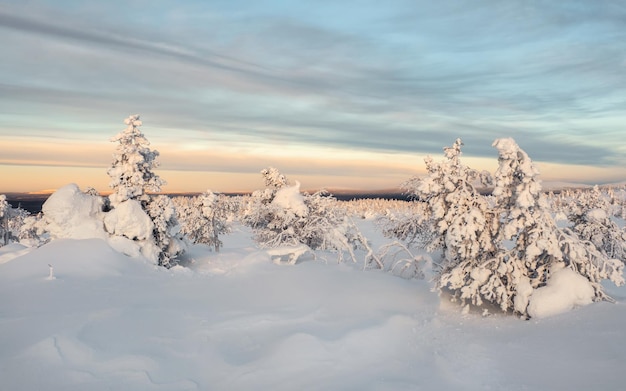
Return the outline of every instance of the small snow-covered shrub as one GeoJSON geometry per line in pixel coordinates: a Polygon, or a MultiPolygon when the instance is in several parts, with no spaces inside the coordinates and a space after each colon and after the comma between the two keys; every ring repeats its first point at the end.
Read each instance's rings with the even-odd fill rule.
{"type": "MultiPolygon", "coordinates": [[[[426,248],[437,241],[438,235],[431,221],[428,216],[427,203],[417,200],[415,200],[410,203],[412,207],[400,211],[392,210],[388,211],[377,219],[377,224],[382,230],[383,236],[397,239],[409,248],[426,248]]],[[[407,182],[402,185],[406,192],[415,196],[415,189],[411,186],[412,182],[407,182]]]]}
{"type": "Polygon", "coordinates": [[[179,197],[174,200],[181,228],[181,233],[194,243],[201,243],[212,247],[217,253],[222,246],[222,242],[218,236],[231,232],[231,227],[228,221],[230,215],[234,213],[233,203],[224,195],[214,193],[209,190],[198,197],[179,197]]]}

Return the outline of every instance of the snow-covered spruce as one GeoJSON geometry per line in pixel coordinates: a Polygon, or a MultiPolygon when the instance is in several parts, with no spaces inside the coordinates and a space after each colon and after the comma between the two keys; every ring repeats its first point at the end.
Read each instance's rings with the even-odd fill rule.
{"type": "Polygon", "coordinates": [[[232,203],[224,195],[215,193],[209,190],[198,197],[178,197],[173,200],[176,206],[179,221],[181,225],[181,233],[193,243],[200,243],[208,245],[218,252],[222,244],[219,236],[231,232],[231,226],[228,220],[233,211],[232,203]]]}
{"type": "MultiPolygon", "coordinates": [[[[601,281],[607,279],[618,285],[623,284],[623,264],[602,254],[590,243],[579,238],[567,229],[558,228],[547,207],[547,203],[538,178],[539,173],[529,157],[511,138],[495,140],[494,145],[499,151],[499,167],[495,176],[495,187],[493,192],[502,221],[497,239],[500,248],[495,259],[487,260],[483,268],[490,271],[472,282],[478,285],[475,291],[490,301],[498,303],[503,310],[513,309],[526,316],[542,316],[537,309],[546,306],[546,300],[557,301],[563,300],[563,296],[545,294],[545,290],[560,291],[553,287],[559,282],[551,279],[555,271],[566,268],[583,277],[577,280],[580,285],[587,285],[592,289],[580,289],[591,293],[585,300],[611,300],[604,292],[601,281]]],[[[558,281],[572,282],[572,279],[563,279],[558,281]]]]}
{"type": "Polygon", "coordinates": [[[107,172],[111,179],[109,186],[113,191],[109,198],[113,206],[130,199],[134,199],[147,202],[149,192],[160,192],[165,182],[152,171],[159,166],[157,159],[160,152],[149,148],[150,144],[139,128],[143,124],[138,115],[132,115],[123,121],[128,127],[112,138],[111,142],[118,143],[111,166],[107,172]]]}
{"type": "MultiPolygon", "coordinates": [[[[591,191],[578,191],[575,196],[569,198],[569,204],[567,210],[567,216],[572,225],[571,229],[580,239],[590,241],[601,253],[610,258],[614,258],[626,263],[626,230],[620,228],[612,218],[611,209],[615,206],[610,203],[615,199],[614,195],[607,194],[603,194],[597,185],[591,191]]],[[[615,214],[622,212],[616,210],[615,214]]]]}
{"type": "Polygon", "coordinates": [[[18,241],[23,244],[29,247],[37,247],[47,242],[49,239],[43,219],[43,212],[36,215],[25,215],[18,229],[18,241]]]}
{"type": "MultiPolygon", "coordinates": [[[[149,149],[149,142],[139,128],[143,124],[138,115],[132,115],[123,121],[128,127],[110,140],[118,143],[108,175],[112,178],[109,186],[113,189],[113,193],[109,196],[111,210],[107,220],[106,229],[112,234],[134,241],[145,241],[141,247],[142,254],[160,266],[170,267],[176,264],[175,258],[182,254],[185,248],[177,219],[174,205],[169,197],[158,195],[150,195],[149,192],[159,192],[165,183],[153,170],[158,167],[159,151],[149,149]],[[140,238],[132,232],[126,231],[121,227],[128,227],[131,231],[135,229],[127,226],[125,218],[119,210],[133,210],[132,216],[143,222],[147,219],[152,223],[150,235],[145,238],[140,238]],[[140,210],[144,213],[145,217],[140,215],[140,210]]],[[[143,228],[149,229],[150,225],[144,224],[143,228]]]]}
{"type": "Polygon", "coordinates": [[[604,292],[600,282],[606,278],[618,285],[623,284],[623,264],[602,254],[590,242],[582,240],[569,230],[558,228],[549,211],[538,177],[538,171],[526,153],[511,138],[496,140],[493,145],[499,150],[499,167],[494,177],[493,202],[479,194],[471,184],[481,175],[459,163],[461,140],[445,150],[446,160],[436,164],[428,157],[426,161],[429,176],[421,179],[411,179],[406,187],[413,190],[414,195],[427,204],[425,219],[430,220],[440,237],[425,245],[430,249],[442,248],[442,257],[435,278],[436,287],[441,291],[448,291],[467,308],[491,303],[506,311],[512,311],[527,317],[541,317],[571,306],[585,304],[594,300],[611,300],[604,292]],[[568,290],[562,284],[577,284],[568,290]],[[558,274],[560,278],[550,279],[558,274]]]}
{"type": "MultiPolygon", "coordinates": [[[[480,260],[492,257],[496,250],[492,239],[497,227],[497,220],[486,199],[475,188],[473,183],[479,179],[488,184],[490,176],[467,167],[460,162],[462,141],[458,138],[451,147],[444,148],[445,160],[438,163],[428,156],[425,160],[428,176],[421,178],[415,177],[402,184],[402,188],[414,198],[419,207],[413,215],[402,217],[388,216],[381,221],[385,235],[399,239],[406,248],[406,253],[411,254],[411,247],[420,247],[431,251],[442,250],[442,258],[436,265],[435,273],[437,286],[443,286],[446,273],[459,265],[469,268],[476,267],[480,260]]],[[[388,258],[389,248],[384,248],[381,254],[389,263],[396,260],[388,258]]],[[[409,257],[417,264],[424,259],[418,257],[409,257]]]]}
{"type": "Polygon", "coordinates": [[[28,215],[28,212],[20,208],[14,208],[6,201],[6,195],[2,194],[0,197],[0,247],[9,244],[9,243],[19,241],[20,229],[28,215]]]}
{"type": "Polygon", "coordinates": [[[284,175],[274,168],[271,167],[262,171],[267,188],[253,193],[247,205],[243,208],[242,221],[253,229],[255,241],[265,248],[292,247],[302,254],[302,244],[313,250],[333,250],[337,252],[339,263],[344,259],[344,252],[348,253],[351,260],[356,262],[355,248],[363,248],[368,251],[365,262],[373,261],[379,267],[378,259],[373,253],[366,239],[354,224],[344,210],[340,208],[336,199],[323,191],[312,194],[300,194],[300,183],[296,181],[294,185],[289,185],[284,175]]]}
{"type": "Polygon", "coordinates": [[[186,247],[181,230],[180,224],[178,222],[175,207],[170,197],[163,195],[151,195],[146,205],[145,210],[155,226],[152,235],[155,245],[160,249],[156,257],[160,266],[171,267],[177,264],[176,258],[185,252],[186,247]]]}

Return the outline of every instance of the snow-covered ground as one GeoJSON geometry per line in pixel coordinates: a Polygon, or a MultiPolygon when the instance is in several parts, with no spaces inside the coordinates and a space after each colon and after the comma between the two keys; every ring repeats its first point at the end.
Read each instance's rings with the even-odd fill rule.
{"type": "MultiPolygon", "coordinates": [[[[347,263],[337,264],[332,257],[304,255],[295,265],[278,265],[252,243],[250,231],[240,227],[225,237],[221,254],[198,245],[189,252],[190,268],[161,269],[141,259],[118,254],[103,239],[57,240],[34,250],[14,244],[0,248],[0,390],[483,390],[622,390],[626,381],[626,287],[605,286],[618,303],[595,303],[557,316],[527,321],[504,315],[461,314],[458,307],[433,293],[427,280],[406,280],[381,271],[363,271],[363,265],[347,263]],[[49,263],[53,266],[54,279],[50,279],[49,263]]],[[[363,220],[358,223],[374,242],[383,242],[372,221],[363,220]]]]}

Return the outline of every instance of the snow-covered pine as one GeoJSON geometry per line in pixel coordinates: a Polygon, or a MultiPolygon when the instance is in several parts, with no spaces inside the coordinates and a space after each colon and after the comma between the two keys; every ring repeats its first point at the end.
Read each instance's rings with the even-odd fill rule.
{"type": "Polygon", "coordinates": [[[471,283],[463,289],[462,298],[471,292],[472,304],[480,305],[481,299],[497,304],[503,311],[513,310],[527,317],[527,307],[533,290],[546,284],[552,264],[562,259],[559,241],[559,232],[548,208],[547,201],[538,178],[539,172],[527,154],[510,138],[496,139],[492,145],[499,151],[499,165],[494,177],[494,189],[492,194],[495,199],[495,213],[501,218],[497,233],[493,239],[497,252],[483,263],[481,272],[476,274],[471,283]]]}
{"type": "Polygon", "coordinates": [[[176,259],[178,256],[185,252],[186,248],[177,218],[175,206],[170,197],[163,195],[152,195],[146,205],[145,210],[154,224],[153,237],[156,245],[160,250],[158,257],[158,265],[169,268],[177,264],[176,259]]]}
{"type": "Polygon", "coordinates": [[[266,168],[261,171],[261,174],[263,177],[266,188],[269,188],[273,190],[277,190],[282,188],[288,185],[287,178],[275,168],[270,166],[270,167],[266,168]]]}
{"type": "MultiPolygon", "coordinates": [[[[415,177],[401,185],[408,194],[412,195],[421,206],[417,213],[403,218],[395,218],[384,220],[384,234],[399,239],[407,246],[407,254],[412,246],[425,248],[429,251],[442,250],[441,259],[436,263],[435,282],[437,288],[455,290],[471,282],[472,270],[480,267],[481,262],[492,257],[497,249],[493,241],[493,236],[497,228],[497,219],[485,197],[476,190],[473,183],[483,178],[486,182],[489,176],[463,165],[460,160],[462,141],[458,138],[451,147],[444,148],[445,160],[441,162],[434,162],[430,156],[425,159],[428,175],[422,178],[415,177]]],[[[480,296],[472,293],[467,298],[480,304],[480,296]]],[[[423,259],[412,257],[417,262],[423,259]]],[[[385,248],[385,256],[390,251],[385,248]]]]}
{"type": "Polygon", "coordinates": [[[174,200],[178,214],[182,234],[194,243],[200,243],[208,245],[218,252],[222,245],[219,236],[231,232],[231,226],[228,220],[233,211],[233,205],[227,197],[221,194],[217,194],[209,190],[198,197],[179,197],[174,200]]]}
{"type": "Polygon", "coordinates": [[[271,216],[268,206],[273,200],[278,190],[288,185],[286,177],[273,167],[269,167],[264,169],[260,172],[263,177],[266,188],[262,190],[256,190],[250,196],[243,199],[240,208],[240,216],[242,223],[254,229],[261,229],[268,225],[268,220],[271,216]]]}
{"type": "Polygon", "coordinates": [[[529,305],[532,301],[533,292],[549,283],[552,270],[558,270],[566,267],[585,277],[593,288],[594,298],[598,300],[608,299],[600,282],[606,278],[619,285],[623,284],[623,264],[600,253],[587,242],[580,239],[566,229],[560,229],[552,217],[538,177],[539,172],[525,152],[510,138],[496,139],[493,145],[499,151],[499,166],[495,175],[495,187],[492,193],[496,200],[496,207],[501,219],[498,234],[494,241],[499,248],[495,258],[487,261],[472,285],[463,288],[479,293],[485,300],[498,304],[503,311],[512,310],[526,316],[532,316],[528,312],[529,305]]]}
{"type": "Polygon", "coordinates": [[[160,152],[149,148],[149,142],[139,128],[143,124],[138,115],[131,115],[123,121],[128,127],[110,139],[118,143],[111,165],[107,172],[111,179],[109,186],[113,191],[109,198],[113,206],[129,199],[134,199],[147,202],[147,192],[159,192],[166,183],[152,171],[159,166],[157,159],[160,152]]]}
{"type": "MultiPolygon", "coordinates": [[[[141,245],[144,255],[156,262],[160,266],[171,267],[176,264],[175,258],[184,252],[185,248],[176,215],[175,207],[170,198],[162,195],[150,195],[151,192],[159,192],[166,182],[152,171],[159,166],[157,159],[159,152],[149,148],[149,142],[139,128],[143,124],[138,115],[130,115],[124,122],[128,127],[110,140],[118,143],[111,166],[107,172],[111,179],[109,186],[113,189],[113,193],[109,196],[110,206],[114,210],[126,203],[138,202],[146,216],[153,222],[152,238],[144,238],[150,242],[141,245]]],[[[124,221],[118,216],[114,219],[110,218],[108,226],[105,222],[105,227],[111,227],[117,230],[119,226],[113,221],[124,221]]],[[[122,232],[110,234],[126,236],[130,240],[140,240],[132,235],[122,232]]],[[[133,213],[140,213],[136,209],[133,213]]],[[[141,221],[146,220],[138,216],[141,221]]]]}
{"type": "MultiPolygon", "coordinates": [[[[612,218],[611,210],[616,208],[614,204],[615,195],[610,193],[604,194],[596,184],[591,191],[579,191],[576,197],[570,197],[571,204],[568,208],[568,220],[572,222],[573,226],[571,228],[576,235],[583,240],[591,242],[599,251],[609,258],[614,258],[626,263],[626,231],[620,228],[612,218]]],[[[620,213],[615,209],[615,215],[620,213]]]]}
{"type": "MultiPolygon", "coordinates": [[[[550,212],[538,178],[539,173],[529,157],[511,138],[496,140],[493,145],[499,151],[499,166],[494,177],[495,186],[490,198],[480,195],[472,185],[479,177],[488,178],[462,165],[459,160],[462,143],[458,139],[453,146],[445,149],[446,161],[435,164],[430,157],[426,159],[428,174],[425,178],[415,178],[406,183],[405,187],[426,204],[424,219],[430,220],[439,236],[426,245],[430,251],[440,247],[443,251],[442,258],[435,276],[436,287],[441,291],[448,291],[466,307],[470,305],[480,306],[489,303],[499,306],[501,310],[516,312],[526,317],[533,316],[529,311],[533,293],[548,284],[552,272],[568,268],[585,278],[596,300],[609,300],[600,283],[604,278],[623,285],[623,263],[608,258],[587,241],[581,240],[570,230],[558,228],[550,212]]],[[[532,313],[538,313],[540,307],[539,302],[532,304],[532,313]]],[[[546,293],[541,295],[544,302],[546,293]]]]}
{"type": "Polygon", "coordinates": [[[3,246],[9,243],[10,238],[9,219],[9,211],[11,207],[6,200],[6,195],[2,194],[0,197],[0,246],[3,246]]]}
{"type": "Polygon", "coordinates": [[[206,243],[214,248],[218,253],[222,243],[218,236],[231,232],[231,228],[227,221],[228,213],[228,204],[223,195],[217,194],[208,189],[207,192],[203,193],[199,198],[202,217],[207,221],[201,237],[203,240],[202,242],[206,243]]]}
{"type": "Polygon", "coordinates": [[[0,197],[0,247],[15,241],[19,241],[19,237],[21,228],[29,214],[27,211],[18,207],[14,208],[10,205],[6,199],[6,195],[2,194],[0,197]]]}
{"type": "Polygon", "coordinates": [[[38,247],[48,242],[50,239],[49,235],[46,229],[46,224],[43,218],[43,214],[41,213],[35,215],[26,215],[23,219],[22,223],[19,228],[18,235],[19,242],[30,247],[38,247]]]}
{"type": "Polygon", "coordinates": [[[300,249],[303,244],[313,250],[333,250],[337,252],[339,262],[343,261],[345,251],[349,254],[350,259],[356,263],[355,248],[362,248],[367,251],[366,262],[373,261],[378,264],[378,260],[371,249],[367,240],[358,229],[335,198],[324,191],[308,194],[300,194],[300,183],[296,181],[294,185],[289,185],[287,178],[275,168],[271,167],[262,171],[267,188],[253,193],[243,211],[242,221],[253,229],[255,241],[263,248],[274,248],[291,246],[295,249],[300,249]]]}

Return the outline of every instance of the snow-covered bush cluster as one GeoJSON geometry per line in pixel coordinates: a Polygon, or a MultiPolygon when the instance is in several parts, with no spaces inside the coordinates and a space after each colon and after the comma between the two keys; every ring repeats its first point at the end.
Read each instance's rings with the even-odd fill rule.
{"type": "Polygon", "coordinates": [[[579,238],[591,242],[601,253],[610,258],[614,258],[626,263],[626,230],[618,225],[617,219],[623,219],[623,198],[611,188],[602,191],[597,185],[592,188],[579,190],[574,194],[570,191],[563,192],[556,197],[553,194],[553,204],[556,212],[565,217],[569,223],[569,227],[579,238]]]}
{"type": "Polygon", "coordinates": [[[461,160],[463,143],[458,138],[451,147],[444,148],[444,159],[438,162],[429,157],[426,161],[427,175],[410,179],[401,185],[412,201],[371,199],[367,200],[340,201],[323,190],[310,194],[302,192],[298,181],[291,181],[274,167],[261,170],[266,187],[248,196],[232,197],[210,191],[194,197],[170,197],[159,193],[165,182],[154,171],[158,166],[158,151],[154,150],[140,129],[142,123],[137,114],[125,119],[126,128],[110,140],[117,144],[108,172],[112,194],[105,198],[92,188],[81,191],[75,183],[60,188],[44,203],[41,214],[31,217],[24,210],[10,207],[5,196],[0,196],[0,246],[17,241],[30,246],[38,246],[55,239],[102,239],[117,251],[133,257],[143,257],[158,266],[175,267],[189,246],[203,244],[218,252],[224,246],[221,236],[229,234],[237,223],[249,227],[258,246],[277,262],[294,264],[307,253],[316,259],[331,253],[341,262],[346,259],[408,278],[432,277],[436,289],[450,296],[468,310],[473,307],[495,308],[527,317],[542,317],[597,300],[610,300],[602,285],[604,279],[623,285],[623,271],[626,260],[626,190],[601,188],[570,190],[548,196],[542,189],[537,169],[527,154],[510,138],[497,139],[493,144],[499,154],[496,173],[480,172],[464,165],[461,160]],[[382,244],[376,251],[352,218],[375,220],[377,230],[392,241],[382,244]]]}
{"type": "Polygon", "coordinates": [[[181,233],[193,243],[201,243],[212,247],[217,253],[223,244],[219,237],[232,231],[231,222],[237,210],[237,205],[232,199],[224,195],[215,193],[209,190],[200,196],[188,197],[177,197],[173,199],[179,218],[181,225],[181,233]]]}
{"type": "Polygon", "coordinates": [[[347,201],[339,201],[339,204],[348,214],[357,218],[366,219],[374,219],[386,214],[404,215],[409,214],[414,214],[415,204],[404,200],[376,198],[360,198],[347,201]]]}
{"type": "Polygon", "coordinates": [[[545,298],[560,290],[557,281],[576,282],[584,296],[563,299],[566,305],[595,300],[609,299],[604,292],[601,281],[607,279],[617,284],[623,284],[623,263],[600,251],[591,243],[568,228],[559,228],[552,216],[538,178],[539,173],[529,157],[511,138],[496,140],[493,145],[499,152],[499,166],[493,177],[485,173],[479,173],[461,164],[460,159],[462,142],[458,139],[451,148],[444,148],[446,160],[437,164],[430,158],[426,159],[427,177],[410,179],[403,187],[424,205],[424,215],[387,222],[385,233],[410,243],[415,243],[432,251],[441,248],[442,254],[435,275],[435,286],[442,291],[448,291],[467,308],[490,303],[499,307],[504,311],[513,311],[524,316],[543,316],[553,308],[544,304],[558,302],[564,296],[545,298]],[[484,185],[494,184],[491,197],[482,196],[473,185],[479,178],[484,185]],[[560,278],[573,273],[580,278],[560,278]]]}
{"type": "Polygon", "coordinates": [[[149,148],[149,143],[139,128],[142,124],[137,114],[125,119],[126,129],[110,140],[118,144],[108,173],[111,178],[110,186],[114,192],[108,197],[102,197],[91,188],[81,191],[76,184],[69,184],[59,189],[49,197],[42,207],[42,214],[38,216],[26,216],[0,204],[2,216],[10,218],[1,220],[7,222],[19,220],[20,225],[19,229],[11,228],[10,235],[17,238],[27,245],[38,246],[52,239],[84,239],[97,238],[107,240],[110,245],[119,251],[132,256],[142,256],[160,266],[170,267],[176,264],[176,258],[184,252],[185,244],[172,200],[168,196],[151,194],[148,192],[159,192],[164,182],[152,170],[158,166],[157,160],[158,152],[149,148]]]}

